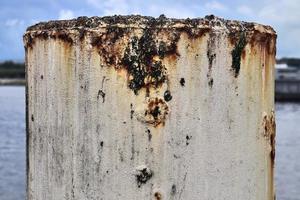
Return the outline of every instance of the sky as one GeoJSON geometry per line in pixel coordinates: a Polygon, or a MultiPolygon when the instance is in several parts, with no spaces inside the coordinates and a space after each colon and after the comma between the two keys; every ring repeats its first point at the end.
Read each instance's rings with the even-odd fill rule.
{"type": "Polygon", "coordinates": [[[123,15],[136,14],[158,17],[160,14],[164,14],[168,17],[181,18],[191,18],[202,17],[211,14],[227,19],[234,19],[246,21],[256,22],[272,26],[276,31],[278,35],[277,44],[277,58],[286,57],[300,57],[300,0],[214,0],[210,1],[206,0],[179,0],[175,1],[167,0],[0,0],[0,61],[7,60],[15,60],[20,61],[24,60],[24,50],[22,37],[27,27],[36,23],[43,21],[62,19],[71,19],[80,16],[103,16],[119,14],[123,15]]]}

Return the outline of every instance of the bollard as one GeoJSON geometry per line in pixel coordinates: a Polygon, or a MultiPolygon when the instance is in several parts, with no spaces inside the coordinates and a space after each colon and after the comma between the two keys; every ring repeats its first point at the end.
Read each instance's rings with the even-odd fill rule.
{"type": "Polygon", "coordinates": [[[29,27],[24,35],[24,41],[26,53],[27,135],[27,196],[28,200],[91,199],[115,200],[148,199],[162,200],[167,199],[193,200],[198,199],[220,199],[237,200],[244,199],[263,200],[275,198],[273,176],[275,149],[274,88],[274,73],[276,33],[271,27],[253,23],[225,20],[214,16],[192,19],[169,19],[162,15],[158,18],[138,16],[86,17],[63,21],[53,21],[42,23],[29,27]]]}

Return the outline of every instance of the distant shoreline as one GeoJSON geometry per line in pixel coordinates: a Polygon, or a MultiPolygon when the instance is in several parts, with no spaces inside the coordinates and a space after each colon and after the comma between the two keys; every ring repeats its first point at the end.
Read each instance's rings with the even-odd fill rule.
{"type": "Polygon", "coordinates": [[[0,78],[0,86],[24,86],[26,82],[25,79],[21,78],[0,78]]]}

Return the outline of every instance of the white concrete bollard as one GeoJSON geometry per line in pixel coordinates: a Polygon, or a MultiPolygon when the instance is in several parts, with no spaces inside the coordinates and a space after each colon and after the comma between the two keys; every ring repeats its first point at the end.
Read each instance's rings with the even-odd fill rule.
{"type": "Polygon", "coordinates": [[[276,34],[271,27],[252,23],[225,20],[212,16],[201,18],[184,20],[135,16],[114,16],[101,18],[95,17],[89,18],[83,17],[73,20],[42,23],[29,27],[24,36],[26,53],[27,87],[27,196],[29,200],[92,199],[115,200],[171,199],[192,200],[201,199],[214,200],[218,199],[239,200],[243,199],[264,200],[274,199],[273,173],[275,152],[274,87],[274,70],[276,34]]]}

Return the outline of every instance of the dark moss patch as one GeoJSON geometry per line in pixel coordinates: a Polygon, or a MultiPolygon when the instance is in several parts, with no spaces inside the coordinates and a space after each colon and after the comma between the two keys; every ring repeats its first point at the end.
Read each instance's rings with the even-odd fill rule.
{"type": "Polygon", "coordinates": [[[212,88],[213,86],[213,78],[210,78],[208,82],[209,87],[212,88]]]}
{"type": "Polygon", "coordinates": [[[154,120],[157,120],[159,115],[161,114],[160,108],[157,104],[157,106],[155,106],[153,110],[150,110],[150,114],[153,116],[154,120]]]}
{"type": "Polygon", "coordinates": [[[133,104],[131,102],[130,107],[130,118],[133,119],[134,110],[133,109],[133,104]]]}
{"type": "Polygon", "coordinates": [[[210,71],[212,68],[213,63],[216,57],[216,54],[211,52],[211,49],[209,49],[207,53],[209,68],[210,71]]]}
{"type": "Polygon", "coordinates": [[[156,47],[155,34],[152,29],[146,29],[143,34],[141,38],[135,37],[131,38],[130,42],[126,49],[121,63],[127,70],[131,78],[128,84],[129,88],[133,90],[136,95],[140,89],[144,87],[151,87],[149,86],[157,87],[161,84],[166,80],[166,72],[165,67],[160,60],[153,60],[154,56],[159,56],[160,59],[163,59],[167,53],[168,47],[161,41],[159,48],[156,47]]]}
{"type": "Polygon", "coordinates": [[[159,44],[158,53],[160,59],[163,59],[165,56],[167,49],[165,42],[161,41],[159,44]]]}
{"type": "Polygon", "coordinates": [[[232,57],[232,66],[231,66],[234,72],[234,76],[237,77],[239,73],[241,64],[241,60],[242,54],[247,43],[246,39],[246,35],[245,33],[241,33],[239,39],[231,53],[232,57]]]}
{"type": "Polygon", "coordinates": [[[193,136],[186,135],[186,145],[188,146],[190,141],[192,137],[193,136]]]}
{"type": "Polygon", "coordinates": [[[31,33],[33,34],[28,34],[24,35],[24,37],[27,41],[25,45],[25,48],[29,48],[28,47],[32,48],[32,47],[35,42],[34,38],[38,38],[42,40],[46,40],[50,38],[59,40],[71,45],[72,43],[73,45],[73,40],[70,33],[66,32],[67,31],[58,30],[54,32],[49,32],[51,31],[42,30],[44,31],[37,32],[31,33]]]}
{"type": "Polygon", "coordinates": [[[177,43],[180,37],[180,33],[178,30],[168,31],[161,29],[165,22],[165,18],[162,16],[158,19],[153,18],[153,20],[148,19],[146,28],[142,29],[143,33],[140,35],[132,34],[132,28],[128,27],[124,28],[114,24],[107,26],[107,31],[100,33],[92,33],[91,41],[91,45],[97,48],[99,54],[107,65],[118,69],[122,68],[127,70],[128,75],[128,87],[137,95],[140,89],[145,88],[147,93],[149,93],[149,87],[157,88],[167,80],[167,74],[165,66],[162,61],[166,57],[170,55],[179,56],[177,52],[177,43]],[[166,38],[162,37],[164,35],[168,36],[166,38]]]}
{"type": "Polygon", "coordinates": [[[148,136],[148,141],[151,141],[152,137],[151,131],[148,129],[147,128],[146,132],[148,136]]]}
{"type": "Polygon", "coordinates": [[[27,35],[24,35],[24,39],[26,40],[26,42],[24,45],[26,51],[28,48],[32,48],[34,43],[33,37],[29,34],[25,34],[27,35]]]}
{"type": "Polygon", "coordinates": [[[187,24],[184,26],[177,29],[181,32],[182,32],[186,33],[189,39],[194,39],[199,38],[208,33],[212,30],[211,29],[210,27],[204,28],[200,28],[202,29],[197,28],[197,26],[199,22],[197,19],[186,19],[187,24]]]}
{"type": "Polygon", "coordinates": [[[216,39],[217,35],[214,33],[210,33],[209,38],[207,44],[207,50],[208,68],[208,72],[207,74],[208,84],[211,89],[213,85],[212,71],[213,65],[215,63],[216,59],[216,54],[215,52],[217,48],[216,39]]]}
{"type": "Polygon", "coordinates": [[[92,36],[91,38],[91,42],[90,42],[92,46],[97,46],[95,47],[101,46],[102,42],[102,38],[101,35],[95,35],[97,36],[92,36]]]}
{"type": "Polygon", "coordinates": [[[175,195],[177,191],[176,186],[174,183],[171,188],[171,195],[175,195]]]}
{"type": "Polygon", "coordinates": [[[144,167],[140,169],[137,169],[136,179],[138,187],[141,187],[141,185],[146,183],[153,175],[153,173],[149,168],[145,167],[144,167]]]}
{"type": "Polygon", "coordinates": [[[110,38],[110,42],[114,43],[120,38],[124,36],[124,34],[128,32],[129,30],[129,28],[122,28],[115,25],[110,25],[112,26],[108,26],[107,31],[107,36],[111,37],[110,38]]]}
{"type": "Polygon", "coordinates": [[[271,160],[272,164],[272,167],[274,167],[275,157],[275,152],[276,154],[275,147],[275,134],[271,134],[270,137],[271,150],[270,155],[271,160]]]}
{"type": "Polygon", "coordinates": [[[102,103],[106,102],[105,101],[105,96],[106,94],[101,90],[99,90],[97,96],[98,101],[101,96],[102,98],[102,103]]]}
{"type": "Polygon", "coordinates": [[[64,32],[58,32],[56,38],[61,40],[67,43],[72,44],[73,44],[73,39],[72,38],[68,33],[64,32]]]}
{"type": "Polygon", "coordinates": [[[180,79],[180,84],[181,86],[185,86],[185,79],[183,78],[180,79]]]}
{"type": "Polygon", "coordinates": [[[79,28],[81,29],[77,29],[77,30],[79,34],[79,40],[82,41],[85,37],[87,30],[84,28],[79,28]]]}

